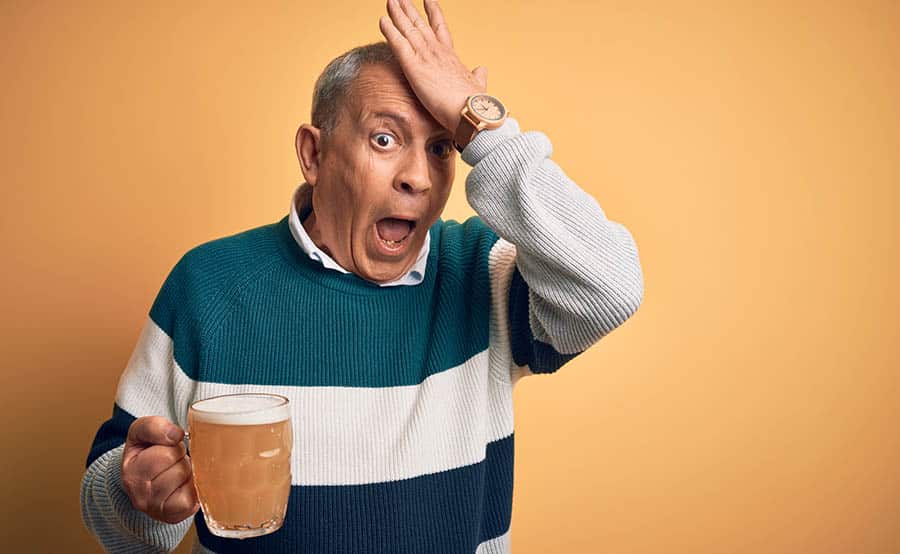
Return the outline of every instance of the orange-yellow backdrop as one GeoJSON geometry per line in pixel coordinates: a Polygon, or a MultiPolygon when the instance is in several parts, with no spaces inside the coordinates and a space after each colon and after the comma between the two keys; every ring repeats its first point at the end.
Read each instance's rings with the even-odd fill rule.
{"type": "MultiPolygon", "coordinates": [[[[558,552],[649,553],[883,553],[900,551],[900,409],[898,256],[900,163],[900,7],[897,2],[517,2],[445,0],[446,14],[463,63],[489,67],[489,90],[506,101],[524,129],[543,130],[554,144],[554,160],[637,238],[645,275],[645,302],[632,319],[555,375],[523,380],[515,392],[517,447],[512,535],[515,554],[558,552]]],[[[292,144],[296,126],[308,120],[313,80],[332,57],[358,44],[382,39],[377,26],[383,2],[33,2],[0,2],[2,244],[2,496],[5,550],[93,552],[99,548],[81,524],[78,496],[85,458],[94,433],[110,412],[117,382],[160,284],[180,254],[196,244],[278,219],[287,211],[290,192],[301,179],[292,144]]],[[[461,161],[446,218],[471,216],[462,184],[468,167],[461,161]]]]}

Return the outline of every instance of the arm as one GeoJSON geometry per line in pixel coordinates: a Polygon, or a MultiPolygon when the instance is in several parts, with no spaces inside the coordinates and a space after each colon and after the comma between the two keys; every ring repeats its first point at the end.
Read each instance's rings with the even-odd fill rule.
{"type": "MultiPolygon", "coordinates": [[[[504,127],[479,133],[463,151],[463,160],[474,167],[466,182],[469,201],[481,218],[503,241],[491,253],[492,291],[501,282],[507,289],[512,362],[520,367],[528,365],[533,372],[552,372],[634,314],[643,296],[643,282],[635,244],[629,232],[622,225],[608,220],[596,201],[575,185],[549,157],[553,149],[546,136],[538,132],[519,133],[517,122],[508,118],[504,127]],[[512,258],[512,244],[516,249],[515,264],[506,263],[512,258]],[[514,274],[503,273],[514,267],[514,274]]],[[[457,56],[443,13],[436,2],[426,2],[427,23],[409,0],[388,4],[388,17],[382,17],[378,23],[417,98],[442,126],[455,133],[466,99],[472,94],[486,91],[487,72],[482,66],[470,72],[457,56]]]]}
{"type": "Polygon", "coordinates": [[[635,242],[626,227],[608,219],[596,201],[579,187],[551,160],[552,146],[545,134],[535,131],[521,133],[516,119],[508,118],[502,128],[480,131],[462,153],[463,160],[473,167],[466,181],[467,199],[485,223],[501,237],[491,255],[499,262],[492,264],[492,281],[503,285],[495,289],[505,296],[497,306],[506,307],[513,360],[523,376],[531,373],[551,373],[606,335],[635,313],[643,298],[643,277],[635,242]],[[515,263],[501,263],[504,258],[515,263]]]}
{"type": "Polygon", "coordinates": [[[186,425],[181,407],[185,405],[190,381],[176,363],[171,335],[175,320],[172,310],[177,270],[177,265],[157,298],[126,368],[119,380],[112,417],[103,424],[97,433],[88,456],[80,494],[83,522],[107,552],[169,552],[175,550],[191,526],[193,518],[188,517],[178,523],[170,524],[154,519],[135,508],[123,487],[121,470],[124,446],[131,425],[138,417],[152,415],[162,416],[182,427],[186,425]]]}

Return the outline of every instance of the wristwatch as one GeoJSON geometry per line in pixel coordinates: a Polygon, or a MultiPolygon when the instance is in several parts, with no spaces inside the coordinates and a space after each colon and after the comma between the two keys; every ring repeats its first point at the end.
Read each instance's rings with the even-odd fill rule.
{"type": "Polygon", "coordinates": [[[465,105],[461,111],[461,117],[453,140],[455,148],[461,153],[479,131],[485,129],[496,129],[504,123],[508,115],[506,108],[497,98],[487,94],[480,93],[471,95],[467,99],[465,105]]]}

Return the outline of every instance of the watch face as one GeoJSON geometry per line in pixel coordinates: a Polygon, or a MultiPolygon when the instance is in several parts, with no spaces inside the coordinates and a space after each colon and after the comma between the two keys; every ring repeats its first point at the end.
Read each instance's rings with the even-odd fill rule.
{"type": "Polygon", "coordinates": [[[493,121],[499,121],[504,115],[506,110],[502,103],[497,99],[489,95],[481,94],[472,97],[470,101],[470,107],[477,115],[486,120],[493,121]]]}

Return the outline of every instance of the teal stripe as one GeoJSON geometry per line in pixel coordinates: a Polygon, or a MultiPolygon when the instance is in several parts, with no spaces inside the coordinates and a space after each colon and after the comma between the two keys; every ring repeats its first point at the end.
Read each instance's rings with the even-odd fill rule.
{"type": "Polygon", "coordinates": [[[497,236],[475,216],[462,223],[438,220],[431,229],[431,247],[424,282],[415,286],[378,287],[351,274],[347,276],[325,268],[306,257],[290,235],[286,217],[279,222],[201,245],[187,254],[172,271],[151,311],[151,317],[175,342],[175,359],[191,379],[232,384],[252,383],[261,385],[385,387],[419,384],[430,375],[458,365],[487,348],[489,339],[490,289],[487,260],[497,236]]]}
{"type": "Polygon", "coordinates": [[[174,341],[175,359],[189,375],[197,375],[201,353],[199,345],[206,344],[213,330],[208,323],[221,320],[221,315],[242,287],[278,262],[275,234],[276,224],[270,224],[202,244],[185,253],[168,275],[150,310],[150,317],[174,341]]]}

